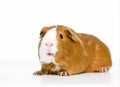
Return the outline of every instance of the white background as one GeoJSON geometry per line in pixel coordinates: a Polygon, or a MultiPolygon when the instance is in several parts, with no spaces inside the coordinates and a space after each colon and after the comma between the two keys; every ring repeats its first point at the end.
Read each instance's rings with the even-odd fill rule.
{"type": "Polygon", "coordinates": [[[1,87],[6,86],[26,86],[37,86],[46,85],[46,84],[50,86],[53,85],[71,85],[71,84],[75,85],[79,85],[87,87],[88,86],[99,86],[99,85],[111,87],[117,85],[115,86],[119,86],[120,76],[120,67],[119,69],[120,63],[120,53],[119,55],[120,49],[120,1],[118,0],[0,0],[0,85],[1,87]],[[103,41],[109,48],[111,52],[113,64],[113,66],[109,72],[105,73],[89,73],[83,74],[67,77],[63,77],[63,78],[56,76],[33,76],[32,73],[40,68],[39,62],[37,54],[37,47],[39,39],[39,34],[40,30],[43,26],[47,26],[56,25],[56,24],[60,24],[68,26],[72,28],[77,32],[93,34],[103,41]]]}

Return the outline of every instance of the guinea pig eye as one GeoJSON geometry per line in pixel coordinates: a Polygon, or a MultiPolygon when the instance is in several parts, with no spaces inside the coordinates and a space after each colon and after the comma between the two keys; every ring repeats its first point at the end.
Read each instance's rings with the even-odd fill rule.
{"type": "Polygon", "coordinates": [[[63,40],[63,35],[62,34],[59,35],[61,40],[62,38],[63,40]]]}

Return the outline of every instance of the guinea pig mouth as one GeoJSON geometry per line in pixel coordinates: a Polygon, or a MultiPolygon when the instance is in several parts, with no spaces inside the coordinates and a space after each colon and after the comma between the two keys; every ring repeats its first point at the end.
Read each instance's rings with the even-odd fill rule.
{"type": "Polygon", "coordinates": [[[53,56],[53,53],[47,53],[48,56],[53,56]]]}

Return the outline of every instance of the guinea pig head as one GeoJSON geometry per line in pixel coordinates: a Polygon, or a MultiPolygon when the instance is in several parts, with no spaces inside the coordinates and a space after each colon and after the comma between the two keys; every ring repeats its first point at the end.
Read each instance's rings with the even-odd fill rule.
{"type": "Polygon", "coordinates": [[[40,36],[40,40],[38,48],[38,54],[40,54],[40,62],[43,63],[52,63],[63,66],[67,66],[68,64],[73,62],[75,58],[78,58],[78,53],[80,56],[80,52],[81,46],[79,38],[76,33],[77,32],[75,32],[71,29],[67,27],[60,25],[56,25],[58,26],[44,27],[41,31],[40,36]]]}
{"type": "Polygon", "coordinates": [[[56,63],[60,64],[59,65],[67,67],[67,66],[71,66],[73,63],[73,65],[79,61],[80,55],[82,55],[82,50],[83,50],[81,41],[78,36],[76,32],[70,28],[65,26],[58,26],[57,29],[57,37],[56,35],[57,39],[58,44],[57,42],[57,48],[58,50],[55,56],[56,63]]]}
{"type": "Polygon", "coordinates": [[[41,63],[51,63],[51,62],[55,63],[54,56],[56,54],[57,50],[57,45],[56,34],[57,36],[56,30],[56,26],[53,26],[49,27],[43,27],[43,28],[40,33],[40,41],[38,47],[38,53],[40,60],[41,63]]]}

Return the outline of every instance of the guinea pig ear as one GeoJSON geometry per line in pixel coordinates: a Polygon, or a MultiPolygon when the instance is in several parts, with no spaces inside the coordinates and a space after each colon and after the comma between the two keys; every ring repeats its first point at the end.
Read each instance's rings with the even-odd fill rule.
{"type": "Polygon", "coordinates": [[[40,33],[40,38],[43,38],[47,31],[48,31],[48,27],[43,27],[40,33]]]}
{"type": "Polygon", "coordinates": [[[67,36],[73,41],[78,41],[78,37],[76,33],[71,29],[67,30],[66,29],[67,36]]]}

